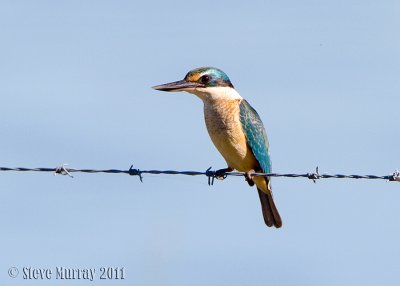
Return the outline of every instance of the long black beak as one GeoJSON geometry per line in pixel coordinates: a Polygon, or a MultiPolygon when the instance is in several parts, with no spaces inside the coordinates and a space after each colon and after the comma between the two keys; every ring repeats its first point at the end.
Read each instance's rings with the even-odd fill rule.
{"type": "Polygon", "coordinates": [[[182,91],[186,89],[189,89],[198,87],[202,86],[201,84],[194,82],[189,82],[185,80],[182,80],[178,81],[165,84],[152,87],[153,89],[161,91],[165,91],[169,92],[176,91],[182,91]]]}

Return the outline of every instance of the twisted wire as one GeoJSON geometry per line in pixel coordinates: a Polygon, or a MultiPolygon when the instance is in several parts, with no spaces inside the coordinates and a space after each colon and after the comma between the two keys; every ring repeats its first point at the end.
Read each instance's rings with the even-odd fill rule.
{"type": "MultiPolygon", "coordinates": [[[[165,170],[142,170],[134,168],[132,164],[128,170],[112,169],[79,169],[67,167],[67,163],[55,168],[35,168],[17,167],[13,168],[9,167],[0,167],[0,171],[31,172],[52,172],[55,174],[66,175],[73,177],[72,173],[96,173],[119,174],[127,174],[133,176],[138,176],[141,182],[143,182],[143,174],[154,174],[177,175],[200,176],[207,176],[209,185],[214,185],[214,179],[222,180],[229,176],[244,176],[247,174],[243,172],[220,172],[214,171],[211,167],[204,171],[187,171],[165,170]]],[[[389,175],[379,176],[381,175],[356,175],[334,174],[319,174],[318,166],[314,172],[301,174],[289,173],[252,173],[251,176],[264,177],[276,177],[299,178],[307,178],[314,181],[321,179],[371,179],[375,180],[378,179],[389,181],[395,181],[400,182],[400,171],[396,171],[389,175]]]]}

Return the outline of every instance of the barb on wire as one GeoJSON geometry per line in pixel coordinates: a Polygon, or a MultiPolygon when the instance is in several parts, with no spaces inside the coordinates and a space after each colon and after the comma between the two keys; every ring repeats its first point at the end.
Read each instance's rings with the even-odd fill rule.
{"type": "Polygon", "coordinates": [[[134,176],[138,176],[141,182],[143,183],[143,181],[142,172],[138,169],[133,169],[133,165],[132,164],[129,170],[129,175],[134,176]]]}
{"type": "MultiPolygon", "coordinates": [[[[128,170],[110,169],[82,169],[68,168],[66,163],[56,168],[31,168],[19,167],[15,168],[5,167],[0,167],[0,171],[5,171],[26,172],[30,171],[37,172],[53,172],[54,174],[67,175],[73,179],[72,173],[76,172],[87,173],[97,173],[120,174],[127,174],[133,176],[138,176],[141,182],[143,182],[143,174],[156,174],[179,175],[199,176],[200,175],[207,176],[208,180],[208,185],[213,186],[215,178],[222,180],[229,176],[245,176],[245,172],[228,172],[214,171],[211,166],[205,172],[195,171],[186,171],[164,170],[142,170],[133,168],[132,164],[128,170]]],[[[365,175],[321,174],[319,173],[319,169],[317,166],[315,172],[302,174],[284,173],[255,173],[251,176],[272,177],[305,178],[312,179],[314,183],[320,179],[328,179],[332,178],[343,179],[380,179],[388,181],[393,181],[400,182],[400,173],[399,169],[390,175],[383,176],[373,175],[365,175]]]]}
{"type": "Polygon", "coordinates": [[[55,175],[59,174],[63,175],[67,175],[72,178],[73,178],[73,176],[69,171],[67,167],[65,167],[69,164],[63,164],[60,166],[55,168],[54,176],[55,175]]]}
{"type": "Polygon", "coordinates": [[[216,172],[210,169],[212,169],[211,165],[206,171],[205,174],[208,178],[208,185],[211,186],[214,184],[214,180],[216,175],[216,172]]]}
{"type": "Polygon", "coordinates": [[[390,177],[389,181],[395,181],[400,182],[400,171],[398,170],[396,170],[393,174],[391,178],[390,177]]]}
{"type": "Polygon", "coordinates": [[[308,173],[307,176],[308,174],[308,179],[314,180],[313,181],[315,184],[316,182],[317,181],[315,180],[320,179],[319,170],[318,166],[317,165],[315,173],[308,173]]]}

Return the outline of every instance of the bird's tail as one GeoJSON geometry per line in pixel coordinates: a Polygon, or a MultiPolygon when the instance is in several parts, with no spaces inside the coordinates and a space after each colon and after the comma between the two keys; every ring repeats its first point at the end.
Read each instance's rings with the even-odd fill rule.
{"type": "Polygon", "coordinates": [[[259,188],[257,187],[258,192],[261,204],[263,215],[264,220],[266,225],[269,227],[275,226],[276,228],[280,228],[282,225],[282,221],[273,199],[270,185],[268,181],[268,179],[266,179],[266,180],[268,191],[267,193],[263,191],[259,188]]]}

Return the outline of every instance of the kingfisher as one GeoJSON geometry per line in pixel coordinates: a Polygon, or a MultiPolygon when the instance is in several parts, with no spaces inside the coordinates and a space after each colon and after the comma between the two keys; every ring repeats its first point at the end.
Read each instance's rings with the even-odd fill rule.
{"type": "Polygon", "coordinates": [[[153,88],[160,91],[173,92],[179,92],[184,91],[195,95],[202,100],[204,107],[204,116],[207,129],[213,143],[227,163],[227,167],[216,171],[216,177],[222,177],[227,172],[231,172],[235,170],[245,173],[245,179],[250,186],[256,185],[261,205],[264,221],[267,226],[279,228],[282,226],[282,221],[273,199],[270,177],[253,176],[254,173],[271,173],[271,163],[268,138],[264,126],[260,117],[256,111],[235,89],[229,78],[222,70],[212,67],[200,67],[188,72],[183,80],[155,86],[153,88]]]}

